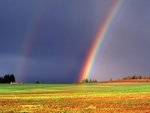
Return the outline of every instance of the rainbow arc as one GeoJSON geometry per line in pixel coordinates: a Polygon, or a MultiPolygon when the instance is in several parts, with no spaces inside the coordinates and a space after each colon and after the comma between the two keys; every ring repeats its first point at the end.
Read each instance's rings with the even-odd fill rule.
{"type": "Polygon", "coordinates": [[[85,61],[85,63],[83,67],[82,71],[80,75],[79,81],[78,82],[80,83],[85,79],[89,77],[91,73],[93,65],[94,65],[94,62],[96,58],[98,52],[101,48],[102,42],[103,44],[104,39],[108,33],[109,29],[111,26],[113,22],[113,21],[117,15],[119,11],[119,10],[121,7],[123,0],[116,0],[111,8],[109,13],[108,14],[108,15],[103,23],[103,24],[100,29],[93,43],[91,48],[90,48],[89,52],[85,61]]]}

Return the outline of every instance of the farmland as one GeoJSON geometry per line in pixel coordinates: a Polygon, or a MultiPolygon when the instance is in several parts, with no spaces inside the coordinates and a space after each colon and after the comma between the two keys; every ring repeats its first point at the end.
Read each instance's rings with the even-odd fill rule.
{"type": "Polygon", "coordinates": [[[135,82],[134,83],[128,82],[121,82],[119,83],[108,83],[74,84],[11,84],[1,84],[0,87],[0,111],[3,113],[58,113],[98,113],[96,112],[105,113],[138,113],[136,112],[143,113],[149,113],[150,111],[150,83],[146,82],[139,83],[135,82]]]}

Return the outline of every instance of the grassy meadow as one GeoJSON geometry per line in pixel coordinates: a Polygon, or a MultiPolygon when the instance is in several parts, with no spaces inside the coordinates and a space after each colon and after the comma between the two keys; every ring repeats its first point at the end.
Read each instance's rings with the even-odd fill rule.
{"type": "Polygon", "coordinates": [[[3,113],[150,113],[150,83],[139,83],[133,82],[135,83],[126,82],[128,83],[110,83],[76,84],[11,84],[0,84],[0,112],[3,113]]]}

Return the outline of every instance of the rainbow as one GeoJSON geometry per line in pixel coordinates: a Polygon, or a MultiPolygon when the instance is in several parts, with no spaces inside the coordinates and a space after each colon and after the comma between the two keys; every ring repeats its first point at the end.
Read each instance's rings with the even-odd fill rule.
{"type": "Polygon", "coordinates": [[[78,82],[81,83],[82,81],[90,76],[92,68],[98,52],[102,45],[104,39],[108,33],[110,26],[111,28],[112,23],[116,16],[118,12],[121,7],[123,0],[116,0],[109,12],[108,15],[103,23],[103,24],[100,29],[93,43],[91,48],[90,48],[89,52],[85,61],[85,63],[82,70],[80,75],[79,78],[78,82]]]}
{"type": "Polygon", "coordinates": [[[41,20],[40,20],[43,16],[43,12],[45,12],[45,8],[47,7],[46,2],[47,1],[39,1],[38,5],[36,7],[36,11],[31,20],[28,30],[26,34],[28,34],[25,37],[25,39],[21,49],[22,51],[22,56],[18,65],[18,71],[17,73],[18,77],[18,81],[20,82],[24,81],[27,74],[29,67],[28,69],[29,63],[29,56],[32,54],[34,45],[36,41],[37,35],[37,34],[39,31],[39,25],[41,20]]]}

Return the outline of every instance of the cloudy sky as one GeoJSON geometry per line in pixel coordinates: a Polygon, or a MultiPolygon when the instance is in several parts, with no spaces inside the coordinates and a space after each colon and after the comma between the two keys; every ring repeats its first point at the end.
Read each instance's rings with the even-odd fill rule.
{"type": "MultiPolygon", "coordinates": [[[[0,3],[0,75],[2,76],[8,73],[14,73],[18,82],[32,82],[39,81],[45,83],[72,83],[77,82],[81,71],[90,48],[99,30],[110,11],[111,7],[117,0],[1,0],[0,3]]],[[[98,80],[108,80],[111,78],[116,79],[126,75],[138,74],[139,75],[150,75],[150,26],[150,0],[124,0],[119,12],[113,22],[113,24],[110,28],[99,52],[96,58],[90,78],[95,78],[98,80]]]]}

